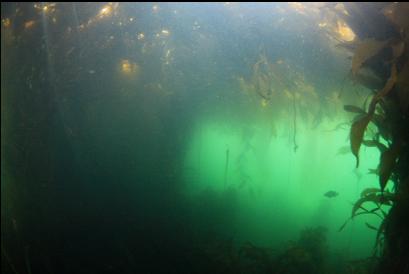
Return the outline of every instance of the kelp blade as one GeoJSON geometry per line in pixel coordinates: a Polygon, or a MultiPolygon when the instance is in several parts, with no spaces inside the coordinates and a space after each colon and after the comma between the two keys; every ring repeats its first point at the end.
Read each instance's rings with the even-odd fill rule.
{"type": "Polygon", "coordinates": [[[399,145],[392,145],[388,150],[384,151],[381,155],[381,157],[379,169],[379,182],[381,190],[383,191],[389,179],[397,160],[399,152],[399,145]]]}
{"type": "Polygon", "coordinates": [[[359,150],[363,140],[364,133],[372,116],[372,115],[368,114],[360,118],[359,120],[355,121],[351,127],[350,136],[350,140],[351,150],[354,155],[356,158],[356,167],[360,166],[359,165],[359,150]]]}

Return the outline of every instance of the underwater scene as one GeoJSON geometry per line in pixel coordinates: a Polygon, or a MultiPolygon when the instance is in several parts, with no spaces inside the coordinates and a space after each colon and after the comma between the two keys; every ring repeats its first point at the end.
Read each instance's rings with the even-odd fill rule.
{"type": "Polygon", "coordinates": [[[14,274],[143,273],[358,274],[409,273],[409,4],[396,2],[390,3],[161,3],[2,3],[1,8],[1,272],[14,274]]]}

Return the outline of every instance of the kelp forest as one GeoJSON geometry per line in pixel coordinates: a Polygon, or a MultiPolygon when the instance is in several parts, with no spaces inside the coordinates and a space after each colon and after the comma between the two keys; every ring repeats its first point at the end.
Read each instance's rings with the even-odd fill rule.
{"type": "Polygon", "coordinates": [[[271,3],[103,3],[1,2],[1,272],[13,274],[127,273],[359,274],[409,273],[409,4],[397,2],[271,3]]]}

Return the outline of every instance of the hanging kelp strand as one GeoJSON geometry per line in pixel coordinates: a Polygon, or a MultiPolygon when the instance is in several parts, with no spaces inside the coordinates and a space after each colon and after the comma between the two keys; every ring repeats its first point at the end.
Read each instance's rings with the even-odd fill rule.
{"type": "Polygon", "coordinates": [[[228,168],[229,164],[229,149],[226,149],[225,165],[224,174],[224,189],[226,189],[227,181],[228,168]]]}
{"type": "Polygon", "coordinates": [[[297,127],[296,114],[297,116],[296,109],[296,98],[294,93],[293,100],[293,125],[294,129],[293,142],[294,148],[293,146],[294,152],[297,152],[298,146],[298,145],[296,141],[297,127]]]}

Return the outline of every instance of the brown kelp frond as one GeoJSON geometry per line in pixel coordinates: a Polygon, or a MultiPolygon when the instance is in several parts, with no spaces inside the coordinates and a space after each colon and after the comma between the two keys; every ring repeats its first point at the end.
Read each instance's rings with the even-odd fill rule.
{"type": "MultiPolygon", "coordinates": [[[[353,205],[351,216],[342,224],[338,230],[340,232],[345,228],[347,224],[357,216],[361,215],[365,215],[369,214],[378,216],[384,223],[385,217],[386,219],[387,213],[382,209],[382,205],[386,205],[391,206],[395,199],[395,194],[391,193],[387,191],[383,191],[378,188],[365,188],[361,193],[361,197],[353,205]],[[370,210],[363,206],[366,203],[372,203],[376,206],[370,210]]],[[[373,226],[368,223],[365,223],[367,227],[373,230],[380,231],[378,230],[382,228],[377,228],[373,226]]]]}
{"type": "MultiPolygon", "coordinates": [[[[344,107],[345,111],[359,114],[351,124],[350,135],[351,150],[359,166],[359,152],[361,145],[377,148],[380,152],[379,166],[369,172],[378,175],[379,184],[377,188],[371,188],[363,190],[359,199],[354,203],[351,215],[340,228],[340,232],[356,216],[366,214],[376,215],[382,219],[380,226],[365,222],[367,228],[376,231],[376,239],[372,258],[380,257],[381,261],[371,273],[407,273],[407,264],[397,266],[395,262],[405,260],[407,256],[407,234],[406,223],[400,219],[406,218],[409,195],[409,181],[407,180],[408,140],[407,122],[409,113],[409,15],[409,3],[394,3],[381,5],[383,15],[387,18],[380,16],[379,22],[384,21],[384,31],[374,26],[373,33],[368,35],[367,28],[351,19],[356,29],[361,31],[356,37],[365,39],[356,47],[351,66],[351,74],[355,80],[366,70],[373,73],[376,77],[360,82],[370,90],[368,107],[362,107],[367,113],[362,113],[360,109],[355,107],[344,107]],[[390,180],[393,185],[394,193],[389,192],[386,188],[390,180]],[[365,134],[373,136],[370,140],[364,139],[365,134]],[[371,81],[377,77],[381,78],[376,87],[377,81],[371,81]],[[368,126],[371,121],[374,126],[368,126]],[[388,213],[389,205],[391,209],[388,213]]],[[[354,7],[361,7],[357,10],[362,14],[367,6],[346,3],[352,13],[354,7]]]]}
{"type": "Polygon", "coordinates": [[[386,205],[390,206],[395,200],[395,194],[388,191],[384,191],[378,188],[365,188],[361,193],[360,197],[353,205],[351,216],[347,220],[340,228],[339,231],[343,229],[350,220],[359,215],[368,214],[372,214],[377,216],[383,220],[386,214],[381,207],[382,205],[386,205]],[[366,203],[373,203],[376,207],[370,210],[363,206],[366,203]],[[381,216],[378,212],[382,212],[381,216]]]}
{"type": "Polygon", "coordinates": [[[388,181],[395,166],[397,160],[399,156],[400,148],[400,141],[399,143],[395,143],[389,148],[381,154],[380,164],[379,169],[379,182],[381,190],[383,191],[388,181]]]}
{"type": "MultiPolygon", "coordinates": [[[[364,211],[359,212],[354,215],[354,217],[361,215],[372,214],[374,214],[375,211],[380,210],[382,209],[378,208],[375,208],[369,211],[362,207],[362,208],[364,211]]],[[[338,232],[341,232],[346,226],[353,218],[351,217],[349,217],[340,227],[338,230],[338,232]]]]}
{"type": "Polygon", "coordinates": [[[366,111],[363,109],[359,107],[352,105],[344,105],[344,110],[348,112],[356,113],[361,114],[366,114],[366,111]]]}
{"type": "Polygon", "coordinates": [[[371,116],[373,115],[367,114],[360,119],[353,123],[350,133],[350,138],[351,150],[354,155],[356,158],[356,167],[360,166],[359,165],[359,151],[364,135],[364,133],[372,117],[371,116]]]}
{"type": "Polygon", "coordinates": [[[382,153],[388,149],[385,145],[376,140],[363,140],[362,144],[368,147],[374,147],[378,148],[381,153],[382,153]]]}
{"type": "Polygon", "coordinates": [[[376,188],[365,188],[361,193],[361,198],[368,197],[374,201],[381,204],[386,204],[388,205],[391,204],[389,203],[394,201],[396,195],[388,191],[383,191],[382,189],[376,188]]]}
{"type": "Polygon", "coordinates": [[[353,218],[358,215],[358,210],[362,210],[370,214],[374,214],[383,219],[383,216],[378,214],[377,211],[380,210],[381,212],[381,205],[386,205],[391,206],[392,204],[395,200],[395,195],[392,193],[386,191],[382,192],[377,191],[377,189],[372,188],[364,190],[361,194],[361,198],[358,199],[354,204],[352,209],[351,218],[353,218]],[[369,210],[363,207],[363,204],[370,202],[374,204],[375,204],[376,208],[372,210],[369,210]]]}
{"type": "Polygon", "coordinates": [[[389,42],[387,41],[378,41],[374,39],[366,39],[361,42],[358,46],[353,57],[352,62],[352,75],[356,75],[359,70],[366,61],[375,56],[383,49],[387,46],[389,42]]]}
{"type": "Polygon", "coordinates": [[[360,209],[364,211],[369,213],[369,211],[365,208],[363,206],[364,203],[367,202],[372,202],[376,204],[378,207],[378,199],[376,194],[372,193],[359,199],[355,202],[352,209],[351,218],[354,218],[356,215],[358,210],[360,209]]]}
{"type": "Polygon", "coordinates": [[[393,62],[391,69],[391,74],[386,83],[383,89],[379,91],[373,99],[374,100],[378,100],[385,96],[391,91],[397,80],[398,79],[397,72],[396,64],[394,63],[393,62]]]}
{"type": "Polygon", "coordinates": [[[372,194],[381,192],[381,189],[377,188],[368,188],[364,189],[361,193],[361,197],[365,197],[369,195],[373,195],[372,194]]]}
{"type": "MultiPolygon", "coordinates": [[[[382,89],[380,90],[373,96],[367,113],[364,110],[357,107],[348,105],[343,108],[347,111],[362,114],[362,110],[366,114],[354,121],[351,127],[350,136],[351,149],[356,159],[356,167],[359,167],[359,150],[363,140],[364,134],[368,125],[371,120],[379,127],[382,116],[376,116],[375,112],[377,105],[384,97],[388,95],[395,85],[399,78],[396,63],[397,56],[393,58],[390,76],[382,89]]],[[[355,53],[352,64],[352,71],[354,75],[366,60],[376,55],[379,51],[387,46],[395,47],[396,56],[400,54],[399,41],[392,43],[389,41],[380,42],[373,39],[368,39],[358,47],[355,53]]]]}

